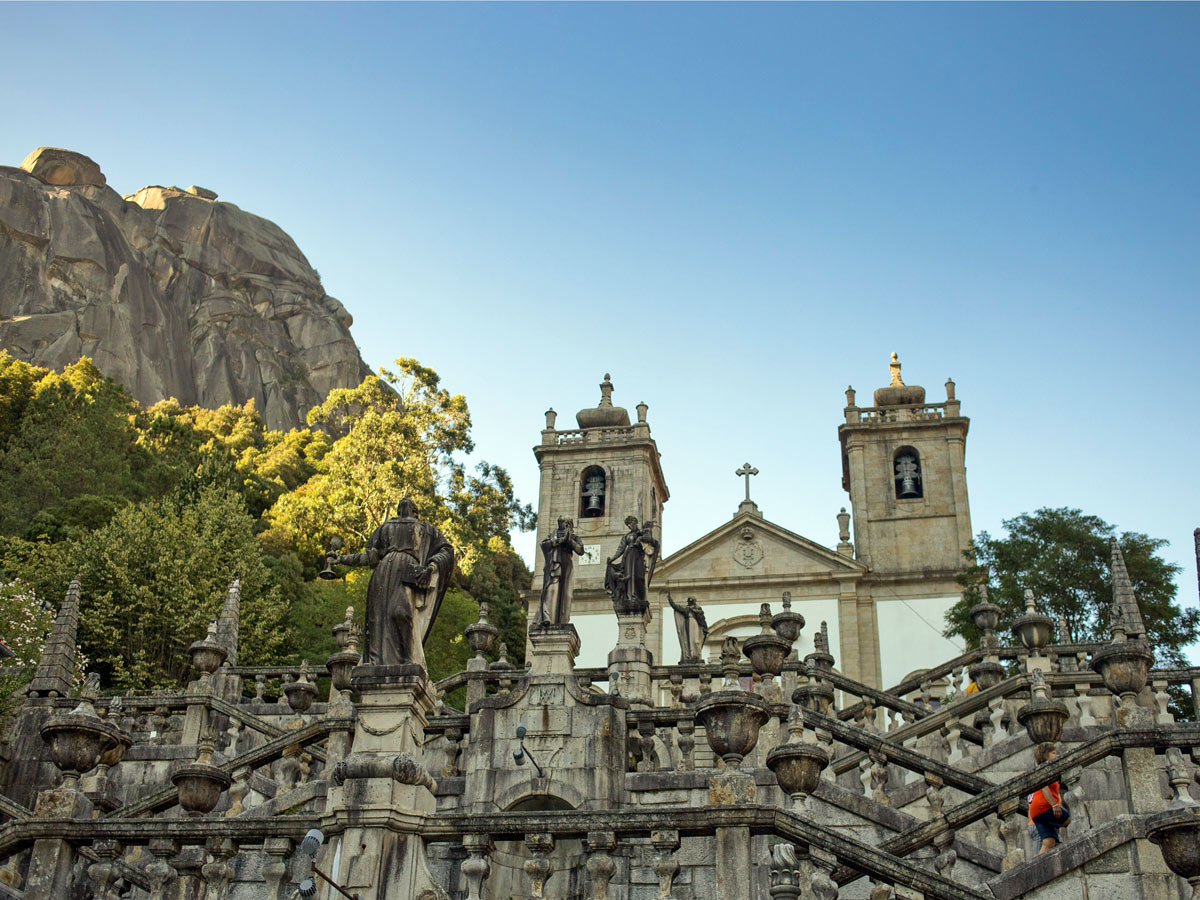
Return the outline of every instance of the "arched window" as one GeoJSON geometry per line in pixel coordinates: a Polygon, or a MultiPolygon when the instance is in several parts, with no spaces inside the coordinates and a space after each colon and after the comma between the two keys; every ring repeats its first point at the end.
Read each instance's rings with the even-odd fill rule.
{"type": "Polygon", "coordinates": [[[897,499],[918,499],[923,497],[922,476],[919,455],[913,447],[903,447],[896,451],[894,458],[894,474],[896,494],[897,499]]]}
{"type": "Polygon", "coordinates": [[[580,518],[602,517],[605,512],[606,489],[607,487],[604,469],[599,466],[591,466],[584,470],[581,477],[581,483],[580,518]]]}

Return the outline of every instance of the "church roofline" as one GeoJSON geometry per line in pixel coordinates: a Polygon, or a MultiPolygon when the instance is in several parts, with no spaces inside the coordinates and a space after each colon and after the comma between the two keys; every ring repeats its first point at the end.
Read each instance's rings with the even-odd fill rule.
{"type": "MultiPolygon", "coordinates": [[[[668,574],[670,570],[702,552],[728,534],[749,524],[758,527],[784,541],[802,547],[813,555],[830,563],[832,568],[846,574],[864,575],[869,571],[866,565],[785,528],[760,515],[744,512],[736,515],[730,520],[661,560],[656,571],[656,581],[668,574]]],[[[759,580],[765,576],[749,576],[759,580]]],[[[796,576],[787,576],[794,580],[796,576]]]]}

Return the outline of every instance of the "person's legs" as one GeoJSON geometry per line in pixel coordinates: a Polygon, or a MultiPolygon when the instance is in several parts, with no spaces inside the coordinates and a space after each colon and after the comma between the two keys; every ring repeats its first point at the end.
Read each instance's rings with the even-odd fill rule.
{"type": "Polygon", "coordinates": [[[1037,855],[1044,853],[1056,846],[1059,841],[1059,834],[1058,829],[1061,823],[1056,818],[1052,810],[1046,810],[1034,818],[1034,824],[1042,841],[1037,855]]]}

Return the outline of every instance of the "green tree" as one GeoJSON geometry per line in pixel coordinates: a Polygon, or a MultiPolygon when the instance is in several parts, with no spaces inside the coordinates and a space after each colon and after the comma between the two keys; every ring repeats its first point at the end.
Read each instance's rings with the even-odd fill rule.
{"type": "Polygon", "coordinates": [[[205,635],[207,624],[218,616],[228,585],[236,573],[242,581],[239,662],[250,664],[273,661],[288,644],[286,603],[262,558],[251,520],[238,495],[225,486],[208,484],[164,498],[126,505],[108,524],[85,537],[74,549],[74,563],[82,579],[80,642],[106,683],[128,690],[178,684],[191,675],[186,646],[205,635]]]}
{"type": "Polygon", "coordinates": [[[1001,607],[1001,627],[1024,613],[1023,591],[1030,588],[1038,599],[1038,611],[1065,620],[1071,642],[1107,641],[1108,620],[1112,594],[1110,537],[1117,536],[1156,656],[1156,665],[1186,665],[1182,650],[1200,637],[1200,611],[1182,609],[1176,601],[1175,576],[1180,568],[1162,559],[1157,552],[1168,542],[1135,532],[1116,533],[1115,527],[1095,516],[1071,508],[1041,509],[1003,521],[1006,537],[994,537],[983,531],[976,537],[976,563],[959,576],[965,597],[948,611],[946,635],[962,636],[969,646],[977,646],[980,636],[969,618],[968,609],[978,601],[978,585],[986,579],[989,600],[1001,607]]]}

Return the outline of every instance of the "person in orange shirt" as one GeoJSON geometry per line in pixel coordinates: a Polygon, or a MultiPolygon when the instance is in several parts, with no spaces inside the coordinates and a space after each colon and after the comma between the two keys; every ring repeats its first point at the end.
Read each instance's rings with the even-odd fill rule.
{"type": "MultiPolygon", "coordinates": [[[[1060,841],[1059,829],[1069,824],[1070,818],[1069,810],[1061,801],[1061,786],[1057,780],[1033,793],[1030,805],[1030,817],[1041,839],[1041,843],[1038,856],[1056,846],[1060,841]]],[[[1035,761],[1039,766],[1057,757],[1057,751],[1053,743],[1041,743],[1035,749],[1035,761]]]]}

